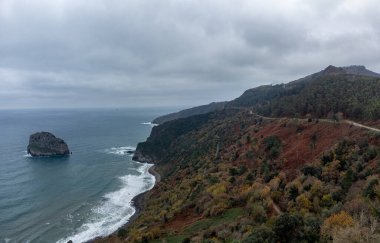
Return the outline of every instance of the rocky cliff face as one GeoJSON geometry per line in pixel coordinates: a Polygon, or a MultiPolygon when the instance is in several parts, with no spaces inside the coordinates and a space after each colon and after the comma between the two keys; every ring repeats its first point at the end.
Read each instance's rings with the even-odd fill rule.
{"type": "Polygon", "coordinates": [[[59,156],[66,156],[70,154],[70,152],[68,146],[65,142],[65,141],[59,138],[57,138],[52,134],[48,132],[40,132],[33,134],[30,136],[29,143],[27,150],[28,154],[30,154],[34,157],[38,157],[59,156]]]}

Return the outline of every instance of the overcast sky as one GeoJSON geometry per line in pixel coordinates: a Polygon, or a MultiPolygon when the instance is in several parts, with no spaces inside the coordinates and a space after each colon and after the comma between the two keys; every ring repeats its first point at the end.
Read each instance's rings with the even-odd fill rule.
{"type": "Polygon", "coordinates": [[[98,107],[173,106],[192,106],[217,101],[233,99],[249,88],[264,84],[287,82],[318,71],[329,65],[343,66],[362,63],[375,72],[380,72],[380,8],[377,0],[259,0],[97,0],[0,0],[0,108],[98,107]]]}

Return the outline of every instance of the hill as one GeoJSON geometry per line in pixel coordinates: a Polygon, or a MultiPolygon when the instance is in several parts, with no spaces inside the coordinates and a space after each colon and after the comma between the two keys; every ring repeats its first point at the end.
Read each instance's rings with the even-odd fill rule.
{"type": "Polygon", "coordinates": [[[285,116],[300,117],[311,116],[317,118],[325,118],[334,116],[337,113],[341,113],[345,118],[357,120],[376,120],[380,118],[380,75],[367,69],[363,66],[336,67],[329,66],[325,69],[316,73],[286,84],[271,85],[267,85],[247,90],[239,97],[229,102],[220,102],[217,106],[211,104],[206,106],[196,107],[155,119],[155,123],[161,124],[167,121],[226,108],[251,107],[253,111],[264,116],[279,117],[285,116]]]}
{"type": "Polygon", "coordinates": [[[379,101],[379,78],[348,73],[347,69],[330,66],[320,72],[284,85],[263,86],[246,91],[242,96],[225,104],[225,108],[207,113],[171,120],[153,128],[147,141],[138,144],[134,159],[140,161],[154,162],[156,171],[160,173],[162,179],[145,197],[144,209],[128,227],[120,229],[116,235],[106,238],[102,242],[364,242],[380,242],[380,134],[379,129],[340,119],[344,117],[371,124],[380,124],[376,106],[379,101]]]}
{"type": "Polygon", "coordinates": [[[260,242],[264,239],[273,239],[267,242],[324,242],[330,239],[342,240],[363,235],[371,239],[378,240],[380,235],[376,226],[380,210],[379,170],[380,162],[380,135],[371,131],[345,123],[332,122],[328,120],[283,118],[266,118],[252,114],[249,110],[244,111],[231,109],[175,120],[156,127],[147,141],[138,145],[135,159],[139,160],[141,155],[153,160],[162,179],[151,192],[145,208],[134,222],[126,229],[119,230],[119,239],[124,239],[128,242],[185,242],[189,239],[193,242],[260,242]],[[376,228],[371,234],[370,227],[376,228]],[[361,217],[367,218],[362,223],[361,217]]]}
{"type": "Polygon", "coordinates": [[[203,114],[211,112],[218,110],[224,109],[227,102],[214,102],[207,105],[204,105],[191,108],[187,109],[177,112],[158,117],[152,121],[152,123],[157,124],[162,124],[168,121],[177,119],[182,118],[188,117],[190,116],[203,114]]]}

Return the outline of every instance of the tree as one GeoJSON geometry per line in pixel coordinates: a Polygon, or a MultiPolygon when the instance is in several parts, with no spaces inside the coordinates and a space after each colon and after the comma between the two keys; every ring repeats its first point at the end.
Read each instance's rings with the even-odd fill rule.
{"type": "Polygon", "coordinates": [[[300,242],[302,238],[303,232],[302,234],[304,222],[302,217],[298,214],[294,214],[284,213],[278,217],[276,221],[273,229],[279,240],[280,239],[284,242],[300,242]]]}
{"type": "Polygon", "coordinates": [[[299,194],[298,188],[294,185],[292,185],[289,189],[289,199],[294,201],[297,197],[299,194]]]}
{"type": "Polygon", "coordinates": [[[280,139],[276,136],[269,136],[264,139],[265,151],[267,151],[269,154],[269,158],[274,159],[278,157],[281,151],[282,143],[280,139]]]}
{"type": "Polygon", "coordinates": [[[350,169],[346,170],[348,171],[346,172],[341,184],[343,190],[346,192],[349,190],[354,180],[355,180],[355,176],[353,172],[350,167],[350,169]]]}
{"type": "Polygon", "coordinates": [[[364,196],[369,198],[373,200],[376,197],[375,186],[379,184],[379,183],[378,179],[372,179],[368,184],[366,188],[364,189],[363,194],[364,196]]]}
{"type": "Polygon", "coordinates": [[[341,212],[332,215],[325,220],[322,226],[322,234],[326,236],[330,236],[335,232],[344,228],[349,227],[354,225],[354,221],[352,217],[346,212],[345,211],[341,211],[341,212]]]}

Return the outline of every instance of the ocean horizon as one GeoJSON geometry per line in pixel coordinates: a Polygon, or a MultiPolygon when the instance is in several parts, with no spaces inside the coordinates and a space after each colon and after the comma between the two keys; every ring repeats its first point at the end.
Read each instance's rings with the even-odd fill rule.
{"type": "Polygon", "coordinates": [[[74,242],[81,242],[110,234],[126,223],[135,212],[131,204],[133,197],[152,188],[156,179],[148,171],[152,165],[133,161],[131,153],[139,142],[144,141],[150,133],[152,127],[150,123],[156,116],[170,112],[164,109],[151,108],[135,109],[56,109],[0,110],[0,213],[0,242],[66,242],[70,239],[74,242]],[[33,158],[25,152],[31,134],[40,131],[47,131],[66,141],[72,153],[70,157],[58,158],[33,158]]]}

